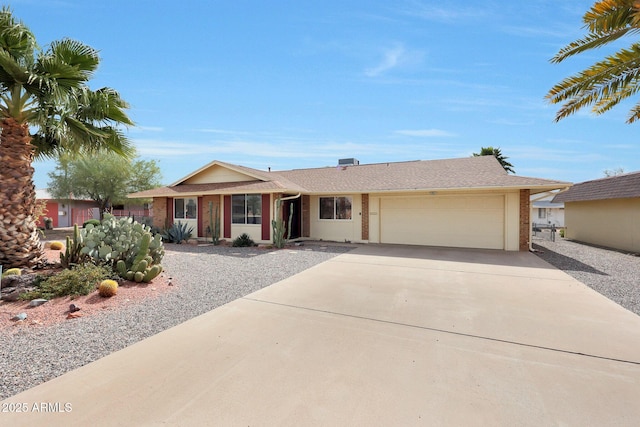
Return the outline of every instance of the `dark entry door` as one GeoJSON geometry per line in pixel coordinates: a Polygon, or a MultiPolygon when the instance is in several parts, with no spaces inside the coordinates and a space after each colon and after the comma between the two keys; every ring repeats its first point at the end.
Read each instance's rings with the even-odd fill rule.
{"type": "Polygon", "coordinates": [[[282,213],[286,228],[288,229],[289,216],[292,209],[293,211],[293,215],[291,223],[291,231],[289,235],[289,239],[295,239],[301,237],[301,198],[296,198],[298,199],[287,200],[283,202],[283,206],[282,213]]]}

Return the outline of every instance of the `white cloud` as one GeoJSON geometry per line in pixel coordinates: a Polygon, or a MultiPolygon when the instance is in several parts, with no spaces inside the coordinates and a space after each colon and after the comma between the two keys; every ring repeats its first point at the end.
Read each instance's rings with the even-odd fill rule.
{"type": "Polygon", "coordinates": [[[165,129],[163,127],[149,126],[136,126],[129,129],[131,130],[129,131],[138,133],[145,132],[163,132],[165,129]]]}
{"type": "Polygon", "coordinates": [[[490,13],[485,5],[476,8],[470,7],[454,7],[446,8],[440,5],[431,5],[416,1],[413,5],[401,11],[403,14],[431,21],[451,23],[459,23],[470,18],[476,20],[488,16],[490,13]]]}
{"type": "Polygon", "coordinates": [[[393,133],[401,135],[420,137],[454,137],[458,135],[444,130],[436,129],[424,129],[422,130],[397,130],[393,133]]]}
{"type": "Polygon", "coordinates": [[[383,51],[383,56],[379,63],[373,67],[369,68],[364,71],[364,74],[369,77],[376,77],[384,74],[391,70],[398,68],[417,64],[421,62],[424,56],[424,52],[417,50],[408,50],[401,44],[396,44],[396,45],[383,51]]]}
{"type": "Polygon", "coordinates": [[[395,47],[384,52],[384,56],[381,62],[376,66],[372,68],[365,70],[365,74],[370,77],[374,77],[379,75],[398,66],[401,59],[405,52],[404,47],[400,46],[395,47]]]}

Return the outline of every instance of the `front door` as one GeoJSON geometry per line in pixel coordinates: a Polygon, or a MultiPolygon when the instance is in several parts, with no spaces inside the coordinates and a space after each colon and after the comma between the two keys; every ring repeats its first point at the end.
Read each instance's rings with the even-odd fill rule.
{"type": "Polygon", "coordinates": [[[285,223],[285,227],[288,229],[289,218],[290,212],[294,212],[293,213],[291,224],[291,228],[289,236],[289,239],[295,239],[301,237],[301,198],[283,201],[283,207],[282,211],[283,219],[285,223]]]}

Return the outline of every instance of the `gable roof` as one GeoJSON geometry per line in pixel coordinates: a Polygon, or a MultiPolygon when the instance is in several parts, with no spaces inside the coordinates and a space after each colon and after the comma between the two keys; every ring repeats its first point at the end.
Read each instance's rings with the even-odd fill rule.
{"type": "Polygon", "coordinates": [[[246,167],[215,161],[174,183],[169,186],[133,194],[129,197],[168,197],[192,195],[247,193],[267,192],[278,193],[328,194],[380,192],[451,190],[474,189],[531,189],[533,193],[571,186],[568,182],[518,176],[508,174],[493,156],[480,156],[452,159],[382,163],[374,164],[273,171],[266,172],[246,167]],[[251,179],[247,181],[191,184],[186,181],[215,166],[222,167],[241,173],[251,179]]]}
{"type": "Polygon", "coordinates": [[[588,181],[576,184],[568,190],[555,196],[552,202],[563,202],[586,201],[629,198],[640,198],[640,171],[636,172],[588,181]]]}

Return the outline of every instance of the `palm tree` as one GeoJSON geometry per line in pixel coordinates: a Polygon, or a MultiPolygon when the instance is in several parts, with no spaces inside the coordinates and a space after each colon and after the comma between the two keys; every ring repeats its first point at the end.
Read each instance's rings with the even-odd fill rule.
{"type": "Polygon", "coordinates": [[[86,85],[99,63],[97,51],[77,41],[66,39],[53,42],[45,51],[38,48],[34,35],[25,25],[14,18],[10,9],[4,6],[0,12],[0,254],[0,263],[4,268],[34,266],[42,256],[42,249],[34,219],[35,193],[32,162],[36,158],[56,157],[60,153],[97,153],[106,149],[128,157],[132,152],[132,147],[118,126],[133,124],[124,111],[128,106],[113,89],[106,88],[93,91],[86,85]]]}
{"type": "Polygon", "coordinates": [[[515,173],[514,169],[512,164],[507,161],[508,157],[505,157],[501,152],[500,148],[495,148],[490,146],[488,147],[481,147],[480,153],[473,153],[473,156],[489,156],[493,155],[499,162],[504,169],[509,173],[515,173]]]}
{"type": "MultiPolygon", "coordinates": [[[[586,69],[563,80],[552,88],[545,97],[552,104],[564,103],[556,115],[555,121],[559,121],[586,106],[591,106],[591,111],[598,115],[604,113],[623,100],[637,93],[640,86],[640,42],[635,42],[628,48],[623,48],[586,69]]],[[[596,2],[582,18],[589,33],[583,38],[573,42],[564,47],[551,59],[551,63],[559,63],[572,56],[589,50],[601,47],[624,36],[637,34],[640,30],[640,3],[636,0],[602,0],[596,2]]],[[[640,102],[631,109],[626,123],[632,123],[640,118],[640,102]]]]}

